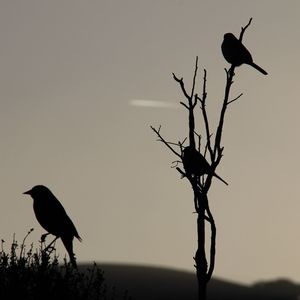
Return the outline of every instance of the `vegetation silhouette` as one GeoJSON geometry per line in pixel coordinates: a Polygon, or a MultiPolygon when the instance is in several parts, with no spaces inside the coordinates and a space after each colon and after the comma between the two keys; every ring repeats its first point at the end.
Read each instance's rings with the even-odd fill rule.
{"type": "Polygon", "coordinates": [[[232,33],[227,33],[224,35],[224,39],[222,44],[221,47],[223,55],[227,62],[231,64],[236,67],[245,64],[251,65],[253,67],[263,74],[265,75],[269,74],[266,71],[259,66],[253,62],[253,60],[252,56],[246,47],[244,46],[240,40],[235,37],[232,33]]]}
{"type": "Polygon", "coordinates": [[[48,233],[42,236],[42,240],[45,240],[46,235],[51,234],[57,237],[49,244],[48,248],[60,237],[69,255],[71,263],[75,269],[77,267],[75,255],[73,251],[73,240],[75,236],[80,242],[82,240],[77,231],[72,221],[67,214],[65,210],[60,202],[48,188],[42,185],[36,185],[32,189],[25,192],[22,194],[29,194],[33,199],[33,207],[35,215],[37,219],[40,224],[48,233]]]}
{"type": "Polygon", "coordinates": [[[59,265],[55,247],[46,247],[44,242],[40,240],[40,247],[34,251],[33,244],[27,249],[25,243],[26,239],[33,230],[32,228],[25,237],[20,246],[14,237],[9,252],[5,252],[3,239],[1,243],[0,258],[0,300],[20,299],[27,300],[69,299],[78,300],[102,300],[106,299],[107,290],[104,281],[103,271],[94,264],[93,267],[83,272],[76,269],[64,259],[64,265],[59,265]]]}

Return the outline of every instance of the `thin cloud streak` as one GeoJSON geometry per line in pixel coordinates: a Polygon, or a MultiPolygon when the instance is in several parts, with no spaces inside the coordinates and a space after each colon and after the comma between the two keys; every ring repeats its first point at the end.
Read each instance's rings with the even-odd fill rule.
{"type": "Polygon", "coordinates": [[[170,108],[174,109],[179,108],[179,105],[175,103],[164,101],[151,100],[143,99],[133,99],[128,103],[132,106],[136,106],[148,108],[170,108]]]}

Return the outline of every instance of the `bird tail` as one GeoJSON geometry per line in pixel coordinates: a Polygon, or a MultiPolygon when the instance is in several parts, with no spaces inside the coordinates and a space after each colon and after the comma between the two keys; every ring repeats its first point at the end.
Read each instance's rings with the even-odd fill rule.
{"type": "Polygon", "coordinates": [[[214,172],[214,176],[224,183],[224,184],[228,185],[229,184],[218,175],[215,173],[214,172]]]}
{"type": "Polygon", "coordinates": [[[77,269],[77,266],[76,259],[75,255],[73,251],[73,237],[61,237],[63,243],[68,253],[70,260],[71,263],[74,268],[77,269]]]}
{"type": "Polygon", "coordinates": [[[266,71],[259,66],[253,62],[251,64],[249,64],[263,74],[266,75],[268,74],[266,71]]]}

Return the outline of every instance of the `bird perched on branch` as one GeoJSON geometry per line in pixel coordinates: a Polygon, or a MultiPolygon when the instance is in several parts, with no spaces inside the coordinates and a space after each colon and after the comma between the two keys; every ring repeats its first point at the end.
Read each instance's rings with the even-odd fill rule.
{"type": "Polygon", "coordinates": [[[62,238],[61,239],[69,255],[71,263],[76,269],[77,267],[75,255],[73,252],[73,240],[75,236],[80,242],[81,239],[73,223],[67,214],[65,210],[60,202],[48,188],[42,185],[36,185],[32,189],[25,192],[22,194],[29,194],[33,199],[33,207],[35,215],[38,221],[43,228],[49,233],[57,237],[55,239],[51,244],[58,238],[62,238]]]}
{"type": "Polygon", "coordinates": [[[190,146],[184,147],[182,160],[185,171],[188,175],[201,176],[205,174],[211,174],[220,180],[227,185],[229,184],[225,181],[219,176],[214,172],[213,172],[211,167],[203,155],[194,148],[190,146]]]}
{"type": "Polygon", "coordinates": [[[250,65],[262,73],[262,74],[267,75],[268,73],[263,69],[259,66],[253,62],[253,59],[250,53],[244,45],[231,33],[227,33],[224,35],[224,39],[222,44],[221,47],[223,55],[226,60],[226,61],[235,66],[239,66],[243,64],[247,64],[250,65]]]}

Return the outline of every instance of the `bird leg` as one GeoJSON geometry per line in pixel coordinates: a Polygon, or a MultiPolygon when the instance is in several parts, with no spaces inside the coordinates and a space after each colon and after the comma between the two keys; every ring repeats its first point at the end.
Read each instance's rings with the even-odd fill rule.
{"type": "Polygon", "coordinates": [[[59,237],[55,237],[55,239],[43,250],[46,251],[51,247],[51,246],[59,237]]]}

